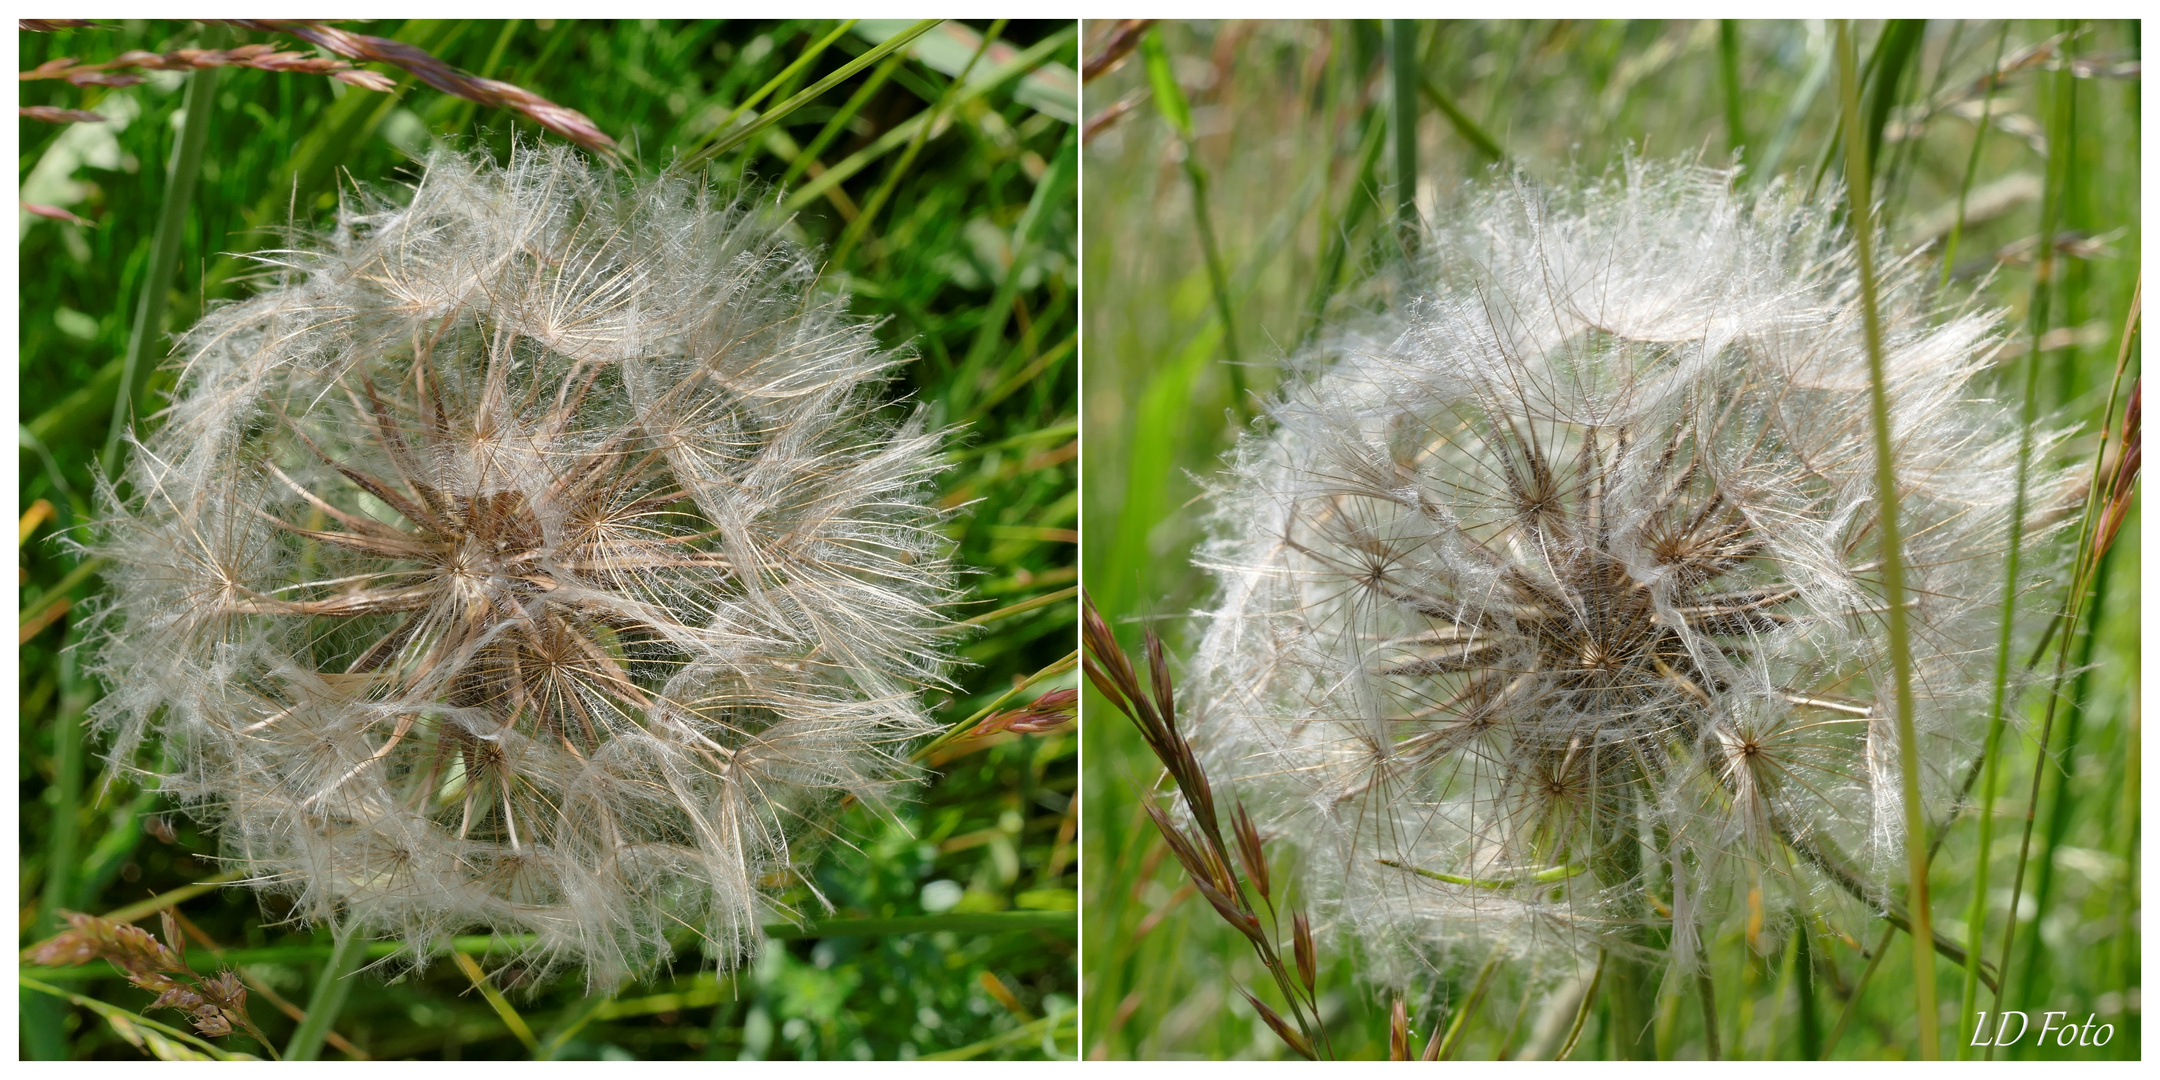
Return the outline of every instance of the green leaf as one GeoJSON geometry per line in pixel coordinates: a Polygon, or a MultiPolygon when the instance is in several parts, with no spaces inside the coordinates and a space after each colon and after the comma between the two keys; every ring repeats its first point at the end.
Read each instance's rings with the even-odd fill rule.
{"type": "Polygon", "coordinates": [[[1143,38],[1141,48],[1154,99],[1160,112],[1178,132],[1181,138],[1189,141],[1193,134],[1189,104],[1176,80],[1167,56],[1161,44],[1158,30],[1151,28],[1143,38]]]}

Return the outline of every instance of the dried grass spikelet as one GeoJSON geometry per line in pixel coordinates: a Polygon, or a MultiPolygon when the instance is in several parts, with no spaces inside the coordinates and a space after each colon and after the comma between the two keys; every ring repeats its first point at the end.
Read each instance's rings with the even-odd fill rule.
{"type": "Polygon", "coordinates": [[[415,946],[468,927],[537,935],[533,962],[583,962],[597,980],[650,967],[678,927],[697,927],[723,966],[756,951],[772,885],[795,872],[790,840],[822,829],[814,815],[842,794],[878,802],[905,773],[904,744],[934,728],[917,691],[942,679],[953,572],[930,491],[941,435],[883,417],[882,383],[896,362],[781,231],[776,214],[677,180],[622,181],[563,150],[521,147],[506,166],[439,151],[406,201],[370,197],[319,242],[272,257],[283,284],[209,315],[186,336],[176,398],[158,432],[134,446],[125,501],[107,493],[111,597],[100,652],[121,762],[151,733],[164,737],[164,789],[220,823],[225,850],[263,891],[291,895],[302,918],[334,918],[415,946]]]}
{"type": "MultiPolygon", "coordinates": [[[[1232,457],[1202,560],[1220,583],[1192,675],[1193,736],[1215,781],[1301,844],[1309,887],[1393,978],[1408,979],[1468,941],[1579,952],[1604,948],[1692,971],[1704,931],[1770,877],[1757,903],[1843,891],[1887,903],[1902,876],[1900,786],[1890,696],[1866,357],[1852,258],[1828,202],[1807,203],[1776,187],[1751,201],[1734,194],[1729,173],[1637,162],[1568,190],[1497,184],[1472,197],[1428,238],[1417,298],[1311,356],[1232,457]]],[[[2015,485],[2018,429],[2013,406],[1980,397],[1973,383],[2002,342],[1990,313],[1941,310],[1909,259],[1881,284],[1912,626],[1923,789],[1938,815],[1952,802],[1985,722],[2015,485]]],[[[2045,465],[2054,437],[2039,437],[2025,538],[2037,546],[2076,496],[2065,472],[2045,465]]]]}

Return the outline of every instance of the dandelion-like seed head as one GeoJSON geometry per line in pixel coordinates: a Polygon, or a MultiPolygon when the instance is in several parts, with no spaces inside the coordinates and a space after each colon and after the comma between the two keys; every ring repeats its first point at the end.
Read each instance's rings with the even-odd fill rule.
{"type": "Polygon", "coordinates": [[[881,387],[894,363],[766,208],[730,201],[686,180],[623,181],[562,151],[522,147],[505,166],[439,151],[407,200],[365,197],[329,236],[273,257],[277,287],[208,315],[184,340],[179,386],[162,428],[134,447],[125,499],[113,495],[101,545],[113,591],[100,652],[121,762],[163,756],[158,783],[220,824],[225,851],[262,890],[292,897],[302,918],[331,918],[424,947],[466,927],[535,936],[534,961],[581,961],[600,980],[664,958],[670,932],[695,927],[724,966],[755,950],[777,887],[799,878],[794,840],[820,832],[819,811],[844,794],[876,802],[905,774],[904,744],[932,728],[918,691],[942,679],[952,569],[929,493],[941,436],[886,417],[881,387]]]}
{"type": "MultiPolygon", "coordinates": [[[[1689,968],[1704,925],[1769,876],[1792,882],[1770,900],[1844,891],[1882,900],[1900,875],[1902,827],[1867,361],[1855,264],[1828,202],[1800,201],[1779,188],[1743,200],[1723,171],[1635,163],[1565,191],[1519,182],[1487,188],[1434,230],[1417,298],[1312,356],[1234,453],[1203,559],[1220,586],[1193,669],[1194,736],[1209,772],[1299,842],[1311,889],[1386,967],[1405,979],[1465,941],[1568,950],[1663,948],[1689,968]]],[[[2018,426],[2009,406],[1980,397],[1973,383],[2002,343],[1989,314],[1938,308],[1911,260],[1880,282],[1924,792],[1935,811],[1951,803],[1985,721],[2016,486],[2018,426]]],[[[2043,434],[2034,451],[2026,542],[2044,540],[2074,495],[2043,434]]]]}

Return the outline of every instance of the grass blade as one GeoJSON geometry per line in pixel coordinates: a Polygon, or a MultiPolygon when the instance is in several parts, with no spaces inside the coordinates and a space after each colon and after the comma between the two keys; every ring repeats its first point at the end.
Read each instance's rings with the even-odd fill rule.
{"type": "MultiPolygon", "coordinates": [[[[171,165],[148,271],[142,283],[136,314],[112,406],[111,419],[100,460],[103,472],[109,477],[118,471],[121,437],[136,406],[147,374],[146,353],[162,339],[170,283],[176,268],[210,126],[218,68],[200,68],[189,74],[185,102],[185,120],[171,165]]],[[[221,32],[206,29],[203,43],[214,46],[221,32]]]]}
{"type": "MultiPolygon", "coordinates": [[[[918,132],[935,118],[926,110],[888,130],[869,146],[849,156],[790,193],[785,204],[789,210],[798,210],[814,201],[835,185],[843,182],[888,153],[912,142],[918,132]]],[[[1035,70],[1070,42],[1070,33],[1060,33],[1029,47],[981,80],[963,89],[953,103],[956,108],[975,100],[1035,70]]]]}
{"type": "Polygon", "coordinates": [[[368,949],[368,934],[350,925],[342,929],[333,926],[334,945],[319,974],[306,1009],[307,1018],[295,1031],[287,1045],[284,1058],[293,1061],[312,1061],[318,1058],[327,1033],[334,1024],[353,986],[352,976],[368,949]]]}
{"type": "Polygon", "coordinates": [[[1737,25],[1734,20],[1724,19],[1719,21],[1719,41],[1720,73],[1723,91],[1728,145],[1736,164],[1740,164],[1744,148],[1747,142],[1743,122],[1742,95],[1739,71],[1739,46],[1737,25]]]}
{"type": "Polygon", "coordinates": [[[1415,251],[1419,221],[1417,207],[1417,142],[1419,75],[1417,57],[1417,24],[1410,20],[1390,20],[1392,94],[1394,114],[1396,203],[1401,241],[1406,256],[1415,251]]]}
{"type": "MultiPolygon", "coordinates": [[[[729,133],[729,146],[740,145],[746,138],[737,138],[730,130],[740,117],[782,86],[786,85],[818,57],[840,37],[855,25],[856,20],[842,20],[823,37],[817,40],[762,86],[747,97],[693,144],[692,160],[702,160],[701,150],[712,140],[723,133],[729,133]]],[[[776,121],[783,113],[776,109],[770,121],[776,121]]],[[[844,67],[842,71],[852,75],[852,70],[844,67]]],[[[861,69],[859,59],[853,70],[861,69]]]]}
{"type": "Polygon", "coordinates": [[[861,110],[907,58],[904,52],[895,51],[887,56],[800,153],[775,186],[786,191],[818,158],[836,137],[851,123],[861,110]]]}
{"type": "Polygon", "coordinates": [[[889,171],[879,187],[864,204],[861,213],[849,223],[836,244],[830,261],[837,265],[846,265],[849,255],[877,216],[942,119],[948,115],[980,59],[998,37],[1007,22],[1001,19],[993,23],[960,73],[949,82],[937,100],[924,115],[928,118],[917,130],[900,158],[889,171]]]}
{"type": "Polygon", "coordinates": [[[1167,55],[1161,43],[1159,28],[1151,27],[1142,39],[1141,48],[1157,109],[1177,132],[1183,145],[1182,161],[1191,189],[1193,214],[1221,334],[1220,344],[1227,364],[1234,413],[1241,419],[1247,415],[1245,378],[1227,280],[1209,207],[1209,177],[1198,161],[1189,104],[1171,71],[1167,55]]]}
{"type": "Polygon", "coordinates": [[[1776,174],[1799,129],[1827,81],[1833,67],[1834,49],[1819,48],[1798,87],[1787,99],[1786,107],[1777,128],[1768,141],[1765,148],[1756,158],[1753,178],[1756,183],[1764,182],[1776,174]]]}
{"type": "Polygon", "coordinates": [[[787,99],[742,128],[717,139],[684,158],[676,169],[686,170],[734,149],[862,69],[903,47],[943,20],[922,20],[863,54],[813,85],[787,99]]]}
{"type": "MultiPolygon", "coordinates": [[[[1965,220],[1967,200],[1991,123],[1993,103],[2001,80],[1991,74],[1983,99],[1982,109],[1975,131],[1965,170],[1961,179],[1953,224],[1945,244],[1940,285],[1947,287],[1953,270],[1965,220]]],[[[1999,69],[2010,25],[2006,20],[1999,36],[1994,58],[1989,67],[1991,73],[1999,69]]]]}
{"type": "MultiPolygon", "coordinates": [[[[1993,798],[1997,789],[2016,604],[2028,497],[2029,472],[2034,428],[2037,422],[2040,355],[2038,344],[2048,315],[2044,277],[2037,277],[2030,307],[2032,347],[2028,350],[2020,418],[2020,436],[2012,517],[2009,526],[2004,592],[1983,757],[1985,763],[1979,798],[1980,813],[1972,900],[1967,910],[1967,960],[1961,995],[1960,1024],[1974,1015],[1980,980],[1979,968],[1986,920],[1990,861],[1994,827],[1993,798]]],[[[1947,283],[1964,215],[1965,199],[1987,130],[1987,111],[1992,102],[1996,82],[1991,81],[1959,196],[1957,217],[1946,249],[1943,274],[1947,283]]],[[[1958,1054],[1961,1061],[1970,1058],[1970,1039],[1960,1039],[1958,1054]]],[[[1996,65],[2007,36],[2007,24],[1998,42],[1996,65]]]]}
{"type": "MultiPolygon", "coordinates": [[[[2078,560],[2072,579],[2069,611],[2056,624],[2061,630],[2057,647],[2057,666],[2045,703],[2020,839],[1998,965],[2002,980],[1992,1001],[1998,1014],[2012,982],[2011,960],[2041,789],[2048,763],[2060,689],[2080,607],[2086,596],[2086,575],[2090,573],[2088,537],[2100,496],[2089,493],[2079,539],[2078,560]]],[[[2041,222],[2028,327],[2035,359],[2049,320],[2049,303],[2053,292],[2056,246],[2052,241],[2062,210],[2062,179],[2068,167],[2063,136],[2074,83],[2067,64],[2058,71],[2055,100],[2049,123],[2048,178],[2043,190],[2041,222]]],[[[1996,1048],[1990,1045],[1987,1057],[1992,1061],[1996,1048]]],[[[2101,465],[2096,457],[2095,478],[2101,465]]]]}
{"type": "Polygon", "coordinates": [[[1323,222],[1328,240],[1307,303],[1305,323],[1296,347],[1301,351],[1318,333],[1324,322],[1327,307],[1341,278],[1352,240],[1373,202],[1368,195],[1374,185],[1377,167],[1384,144],[1383,139],[1385,128],[1378,110],[1367,108],[1356,167],[1342,211],[1323,222]]]}
{"type": "Polygon", "coordinates": [[[608,990],[604,992],[589,994],[579,1002],[563,1012],[556,1020],[535,1054],[535,1060],[557,1060],[567,1043],[580,1031],[615,1001],[617,990],[608,990]]]}
{"type": "Polygon", "coordinates": [[[521,1015],[490,982],[486,974],[470,956],[461,952],[453,954],[453,960],[511,1032],[526,1048],[528,1052],[537,1056],[540,1052],[537,1039],[521,1015]]]}
{"type": "Polygon", "coordinates": [[[1890,664],[1895,685],[1895,703],[1905,822],[1904,846],[1908,863],[1908,907],[1912,924],[1915,1009],[1919,1030],[1918,1056],[1925,1061],[1939,1058],[1933,950],[1926,945],[1931,939],[1925,811],[1921,799],[1918,748],[1914,729],[1910,642],[1905,605],[1901,527],[1884,364],[1881,324],[1877,305],[1870,167],[1873,156],[1858,121],[1857,59],[1850,21],[1840,21],[1837,29],[1841,107],[1846,123],[1847,190],[1861,281],[1861,297],[1870,375],[1870,399],[1876,448],[1878,500],[1890,664]]]}

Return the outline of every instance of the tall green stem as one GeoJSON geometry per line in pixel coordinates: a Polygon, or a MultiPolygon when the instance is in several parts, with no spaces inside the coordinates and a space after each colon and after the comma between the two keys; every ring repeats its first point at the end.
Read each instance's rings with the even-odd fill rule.
{"type": "MultiPolygon", "coordinates": [[[[114,474],[119,464],[119,445],[148,374],[147,353],[162,337],[171,280],[176,268],[211,120],[217,68],[205,67],[191,73],[186,91],[184,124],[171,164],[148,269],[144,278],[100,463],[107,477],[114,474]]],[[[211,37],[220,33],[213,29],[204,31],[204,45],[214,46],[211,37]]]]}
{"type": "Polygon", "coordinates": [[[349,995],[353,981],[351,977],[368,950],[368,934],[349,924],[342,926],[333,925],[334,947],[315,983],[303,1020],[290,1039],[285,1054],[286,1060],[299,1061],[316,1060],[329,1032],[349,995]]]}
{"type": "Polygon", "coordinates": [[[1403,250],[1406,255],[1415,251],[1419,221],[1416,207],[1417,185],[1418,64],[1417,59],[1417,23],[1411,20],[1391,20],[1390,27],[1392,53],[1390,62],[1393,91],[1397,211],[1403,250]]]}
{"type": "MultiPolygon", "coordinates": [[[[948,83],[938,99],[925,114],[926,118],[879,186],[843,231],[830,260],[832,267],[846,267],[848,256],[862,239],[928,141],[964,93],[977,64],[1002,33],[1007,20],[999,19],[991,24],[958,74],[948,83]]],[[[800,94],[774,110],[774,118],[803,99],[800,94]]],[[[729,140],[721,140],[714,147],[731,148],[729,140]]],[[[772,122],[771,118],[761,118],[760,125],[772,122]]]]}
{"type": "MultiPolygon", "coordinates": [[[[2077,752],[2085,701],[2090,691],[2091,662],[2103,617],[2114,548],[2099,559],[2085,613],[2085,632],[2077,642],[2071,691],[2063,700],[2063,742],[2055,778],[2043,816],[2046,823],[2043,843],[2033,859],[2035,912],[2046,912],[2053,897],[2056,852],[2065,840],[2077,797],[2077,752]]],[[[2025,957],[2018,969],[2019,1000],[2044,1000],[2049,988],[2050,971],[2043,966],[2045,945],[2036,928],[2025,944],[2025,957]]],[[[2006,981],[2012,973],[2006,967],[2004,974],[2006,981]]]]}
{"type": "Polygon", "coordinates": [[[2009,29],[2007,19],[1999,36],[1995,57],[1989,68],[1991,73],[1983,100],[1983,106],[1959,189],[1954,220],[1945,245],[1940,285],[1947,287],[1953,272],[1957,251],[1964,227],[1968,195],[1991,124],[1992,102],[2000,80],[1992,74],[1999,68],[2009,29]]]}
{"type": "MultiPolygon", "coordinates": [[[[1998,788],[2000,757],[2016,605],[2021,570],[2022,534],[2028,506],[2030,457],[2037,418],[2040,357],[2039,343],[2047,322],[2048,291],[2043,275],[2036,276],[2029,329],[2030,342],[2024,375],[2014,501],[2009,528],[2004,585],[1987,731],[1983,750],[1984,770],[1979,798],[1980,809],[1973,895],[1967,911],[1967,955],[1958,1024],[1974,1019],[1987,910],[1991,849],[1994,827],[1993,799],[1998,788]]],[[[1959,210],[1946,254],[1945,282],[1962,222],[1966,186],[1970,185],[1973,161],[1969,165],[1960,195],[1959,210]]],[[[1971,1057],[1970,1038],[1958,1039],[1958,1055],[1961,1061],[1971,1057]]],[[[1986,104],[1981,129],[1975,137],[1974,163],[1986,131],[1986,104]]],[[[1987,99],[1991,104],[1994,86],[1991,81],[1987,99]]],[[[2041,255],[2041,266],[2048,265],[2048,254],[2041,255]]],[[[2043,210],[2043,219],[2052,219],[2052,211],[2043,210]]],[[[1997,65],[2003,45],[1999,38],[1997,65]]]]}
{"type": "Polygon", "coordinates": [[[1624,928],[1617,948],[1608,950],[1604,978],[1614,1052],[1621,1059],[1648,1060],[1656,1057],[1654,1022],[1656,1010],[1657,978],[1643,957],[1651,954],[1650,929],[1642,888],[1642,844],[1637,832],[1634,788],[1639,778],[1628,764],[1603,770],[1607,776],[1595,804],[1591,835],[1595,849],[1590,860],[1592,870],[1608,895],[1620,899],[1623,909],[1616,914],[1624,928]]]}
{"type": "Polygon", "coordinates": [[[1208,174],[1198,159],[1190,107],[1173,73],[1157,29],[1149,29],[1140,46],[1158,111],[1175,128],[1181,141],[1182,163],[1192,189],[1193,213],[1214,304],[1222,330],[1222,346],[1231,393],[1233,414],[1242,420],[1248,411],[1245,379],[1226,269],[1221,257],[1210,208],[1208,174]]]}
{"type": "MultiPolygon", "coordinates": [[[[2086,562],[2088,536],[2081,527],[2079,542],[2079,562],[2072,576],[2071,613],[2062,619],[2056,671],[2043,711],[2029,795],[2027,800],[1998,965],[2000,978],[1993,1003],[1998,1014],[2012,984],[2010,964],[2041,786],[2048,763],[2061,681],[2075,627],[2075,617],[2092,569],[2086,562]]],[[[2054,108],[2050,110],[2048,180],[2044,183],[2040,239],[2037,249],[2029,328],[2032,353],[2036,359],[2049,317],[2048,307],[2054,286],[2055,248],[2054,238],[2060,213],[2063,172],[2067,167],[2063,147],[2070,91],[2074,86],[2070,69],[2066,65],[2056,78],[2054,108]]],[[[1991,1046],[1986,1057],[1992,1060],[1996,1050],[1991,1046]]]]}
{"type": "Polygon", "coordinates": [[[1738,165],[1741,161],[1746,139],[1743,123],[1742,92],[1739,71],[1739,48],[1737,24],[1735,20],[1725,19],[1719,23],[1720,69],[1729,147],[1738,165]]]}
{"type": "Polygon", "coordinates": [[[1928,882],[1928,853],[1916,738],[1898,496],[1884,365],[1881,320],[1877,304],[1869,141],[1859,122],[1857,59],[1849,20],[1838,22],[1839,75],[1851,217],[1861,280],[1861,295],[1870,380],[1870,400],[1873,422],[1890,668],[1895,686],[1895,710],[1905,824],[1904,846],[1908,864],[1908,904],[1912,924],[1915,1003],[1919,1032],[1918,1055],[1925,1061],[1940,1057],[1934,964],[1928,882]]]}
{"type": "MultiPolygon", "coordinates": [[[[47,937],[61,929],[59,909],[73,902],[80,835],[80,806],[84,767],[83,716],[93,696],[79,673],[75,634],[71,626],[58,659],[60,696],[53,722],[54,797],[47,843],[44,886],[38,913],[38,937],[47,937]]],[[[67,1057],[67,1040],[61,1022],[66,1007],[60,998],[25,991],[21,998],[25,1055],[36,1060],[58,1060],[67,1057]]]]}

